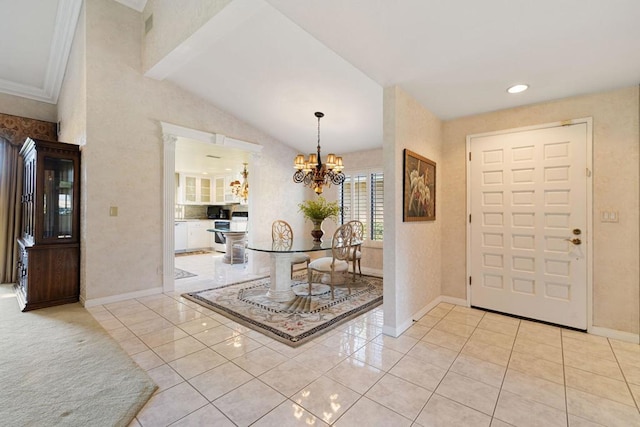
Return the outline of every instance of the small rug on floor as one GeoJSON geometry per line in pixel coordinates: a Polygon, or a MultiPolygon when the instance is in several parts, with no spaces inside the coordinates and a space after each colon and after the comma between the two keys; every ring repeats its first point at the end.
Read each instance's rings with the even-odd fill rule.
{"type": "Polygon", "coordinates": [[[185,278],[197,276],[196,274],[186,271],[181,269],[175,268],[174,279],[177,280],[185,278]]]}
{"type": "Polygon", "coordinates": [[[317,283],[313,284],[312,296],[308,296],[308,285],[305,272],[294,273],[292,288],[296,296],[293,300],[285,302],[273,302],[266,296],[270,283],[269,277],[232,284],[222,287],[183,294],[182,296],[219,313],[241,324],[294,347],[300,345],[361,314],[381,304],[383,300],[383,278],[363,275],[357,276],[350,295],[345,285],[334,287],[335,299],[331,299],[330,286],[317,283]]]}

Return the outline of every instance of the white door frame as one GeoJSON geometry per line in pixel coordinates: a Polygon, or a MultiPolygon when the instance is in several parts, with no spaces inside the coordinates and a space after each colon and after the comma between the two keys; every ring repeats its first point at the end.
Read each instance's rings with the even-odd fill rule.
{"type": "Polygon", "coordinates": [[[583,118],[530,126],[470,135],[466,136],[466,149],[467,165],[466,169],[467,197],[466,203],[467,207],[466,211],[467,217],[466,243],[467,247],[466,254],[466,284],[467,306],[471,306],[471,285],[468,280],[471,275],[471,228],[472,224],[469,220],[471,212],[471,163],[468,156],[471,151],[471,140],[476,137],[502,135],[507,134],[583,123],[587,125],[586,158],[586,199],[587,231],[585,235],[587,258],[587,331],[591,332],[593,325],[593,291],[592,287],[593,271],[593,172],[593,130],[591,117],[583,118]]]}
{"type": "Polygon", "coordinates": [[[175,234],[174,226],[175,214],[175,153],[177,137],[187,138],[207,143],[242,149],[255,155],[261,152],[263,146],[253,143],[231,138],[221,134],[213,134],[160,121],[163,135],[163,251],[163,265],[162,269],[163,283],[163,292],[172,292],[175,288],[175,234]]]}

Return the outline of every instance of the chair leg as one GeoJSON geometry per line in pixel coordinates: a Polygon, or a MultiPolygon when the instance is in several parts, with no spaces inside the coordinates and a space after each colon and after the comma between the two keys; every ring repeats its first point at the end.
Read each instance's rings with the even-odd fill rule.
{"type": "Polygon", "coordinates": [[[307,268],[308,274],[308,295],[311,296],[312,282],[312,272],[311,270],[307,268]]]}
{"type": "MultiPolygon", "coordinates": [[[[361,266],[361,261],[359,258],[357,262],[358,264],[358,268],[360,277],[362,277],[361,266]]],[[[355,271],[354,272],[355,274],[355,271]]]]}

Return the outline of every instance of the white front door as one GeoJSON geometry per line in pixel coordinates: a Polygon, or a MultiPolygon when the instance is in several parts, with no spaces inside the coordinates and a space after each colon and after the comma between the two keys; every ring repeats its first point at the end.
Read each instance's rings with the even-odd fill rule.
{"type": "Polygon", "coordinates": [[[473,306],[582,329],[587,329],[587,243],[589,234],[587,213],[589,209],[587,155],[590,151],[587,122],[568,125],[510,132],[496,135],[469,136],[469,237],[470,299],[473,306]]]}

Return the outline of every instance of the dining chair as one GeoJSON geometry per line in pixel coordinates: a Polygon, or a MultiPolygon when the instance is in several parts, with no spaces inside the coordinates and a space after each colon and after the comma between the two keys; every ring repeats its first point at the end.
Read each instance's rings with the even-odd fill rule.
{"type": "Polygon", "coordinates": [[[364,225],[361,221],[357,220],[353,220],[348,222],[352,228],[352,232],[353,236],[351,248],[349,254],[349,259],[353,264],[353,274],[352,281],[356,282],[355,281],[356,269],[356,262],[357,264],[360,277],[362,276],[361,269],[361,259],[362,245],[364,233],[364,225]]]}
{"type": "MultiPolygon", "coordinates": [[[[293,241],[293,231],[290,225],[285,220],[277,220],[272,223],[272,240],[274,245],[285,248],[291,248],[293,241]]],[[[311,258],[307,253],[293,253],[291,261],[291,277],[293,274],[294,265],[298,264],[307,263],[307,269],[311,258]]]]}
{"type": "MultiPolygon", "coordinates": [[[[350,224],[344,224],[337,229],[334,233],[332,241],[332,257],[323,257],[313,260],[308,266],[308,273],[309,295],[311,295],[312,283],[312,277],[314,272],[325,274],[330,274],[331,299],[334,300],[334,285],[336,284],[337,274],[347,272],[349,267],[349,254],[351,246],[352,234],[352,228],[350,224]]],[[[345,280],[350,294],[351,288],[348,280],[345,280]]]]}

